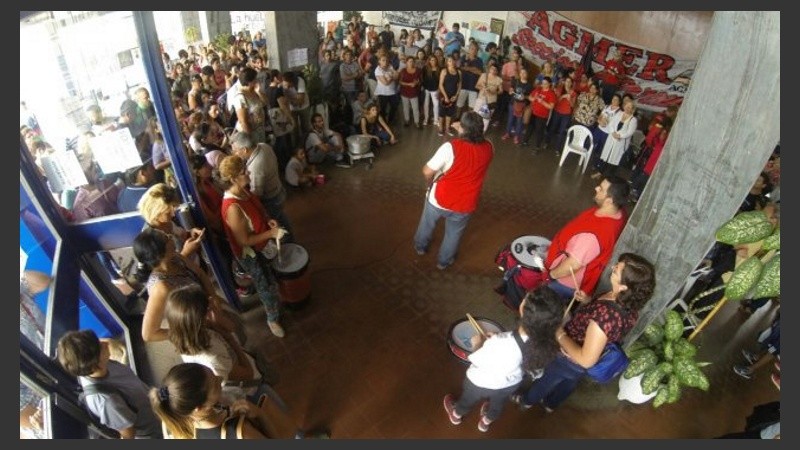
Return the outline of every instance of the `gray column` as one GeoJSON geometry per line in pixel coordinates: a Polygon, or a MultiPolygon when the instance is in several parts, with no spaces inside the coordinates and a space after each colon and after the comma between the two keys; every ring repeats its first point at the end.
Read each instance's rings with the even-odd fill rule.
{"type": "MultiPolygon", "coordinates": [[[[613,261],[621,252],[634,252],[646,257],[656,265],[657,287],[654,297],[643,309],[637,326],[627,338],[629,343],[637,338],[645,326],[657,317],[714,243],[715,230],[734,215],[780,138],[780,12],[727,12],[715,12],[708,38],[699,60],[688,92],[660,160],[616,247],[613,261]]],[[[610,264],[602,280],[607,279],[610,264]]]]}
{"type": "Polygon", "coordinates": [[[218,35],[222,34],[227,36],[232,34],[230,11],[198,11],[199,28],[201,33],[201,38],[204,43],[212,42],[218,35]]]}
{"type": "Polygon", "coordinates": [[[317,32],[316,11],[264,11],[268,58],[268,68],[284,71],[295,69],[300,67],[289,67],[287,54],[289,50],[307,48],[307,59],[309,63],[317,64],[317,50],[319,39],[317,32]]]}

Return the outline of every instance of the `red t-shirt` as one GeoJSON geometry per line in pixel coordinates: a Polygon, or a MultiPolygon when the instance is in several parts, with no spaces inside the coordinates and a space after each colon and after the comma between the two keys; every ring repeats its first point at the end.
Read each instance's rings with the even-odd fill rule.
{"type": "Polygon", "coordinates": [[[404,68],[400,71],[399,81],[402,83],[410,83],[417,82],[417,85],[414,87],[410,87],[400,84],[400,93],[403,97],[410,98],[414,98],[418,96],[420,91],[421,79],[422,72],[419,68],[412,74],[404,68]]]}
{"type": "Polygon", "coordinates": [[[545,90],[538,86],[530,95],[532,115],[539,118],[547,118],[550,112],[551,111],[540,102],[534,100],[538,98],[547,103],[554,104],[557,100],[555,92],[551,89],[545,90]]]}
{"type": "Polygon", "coordinates": [[[615,85],[619,84],[621,75],[625,74],[624,73],[624,69],[621,64],[621,63],[615,60],[611,60],[606,62],[605,73],[604,81],[609,84],[613,84],[615,85]]]}
{"type": "Polygon", "coordinates": [[[571,115],[572,111],[572,106],[576,100],[577,96],[577,92],[573,89],[568,99],[562,97],[564,93],[564,89],[561,85],[557,90],[557,99],[558,99],[554,108],[555,112],[564,115],[571,115]]]}

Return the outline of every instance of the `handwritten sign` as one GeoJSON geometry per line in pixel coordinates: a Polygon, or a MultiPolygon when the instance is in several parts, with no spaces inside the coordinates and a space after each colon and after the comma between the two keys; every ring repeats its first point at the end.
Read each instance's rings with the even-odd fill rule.
{"type": "Polygon", "coordinates": [[[307,56],[308,52],[307,48],[299,48],[297,49],[291,49],[287,51],[287,63],[289,68],[304,66],[308,63],[308,58],[307,56]]]}
{"type": "Polygon", "coordinates": [[[102,171],[107,174],[124,171],[131,168],[141,166],[143,163],[130,132],[126,127],[115,131],[101,134],[90,139],[90,146],[95,159],[98,163],[102,171]]]}
{"type": "Polygon", "coordinates": [[[42,157],[41,163],[51,189],[54,192],[61,192],[66,189],[75,188],[89,183],[81,167],[76,154],[72,151],[58,151],[42,157]]]}

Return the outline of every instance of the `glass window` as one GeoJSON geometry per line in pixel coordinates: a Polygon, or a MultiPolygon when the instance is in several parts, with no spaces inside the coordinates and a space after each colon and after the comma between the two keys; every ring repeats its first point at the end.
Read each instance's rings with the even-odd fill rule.
{"type": "Polygon", "coordinates": [[[45,418],[45,401],[46,393],[42,391],[34,385],[29,383],[20,376],[20,439],[45,439],[49,438],[48,427],[44,424],[45,418]]]}
{"type": "Polygon", "coordinates": [[[20,316],[20,333],[24,335],[40,349],[44,349],[44,343],[47,307],[53,267],[53,257],[56,245],[56,240],[30,200],[24,188],[20,186],[20,316]]]}
{"type": "Polygon", "coordinates": [[[131,11],[53,11],[33,14],[20,22],[20,131],[56,202],[71,212],[71,218],[78,222],[118,213],[117,198],[126,186],[124,173],[149,161],[153,141],[148,129],[156,116],[139,49],[131,11]],[[51,61],[46,70],[41,69],[41,61],[51,61]]]}

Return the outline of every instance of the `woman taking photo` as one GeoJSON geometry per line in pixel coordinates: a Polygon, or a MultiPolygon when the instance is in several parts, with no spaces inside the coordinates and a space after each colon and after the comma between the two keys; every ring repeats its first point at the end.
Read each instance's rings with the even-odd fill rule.
{"type": "Polygon", "coordinates": [[[580,290],[576,291],[575,298],[581,304],[564,327],[557,330],[556,339],[561,347],[561,353],[551,363],[547,365],[541,378],[537,379],[526,393],[512,396],[512,400],[526,410],[536,403],[541,403],[544,409],[550,412],[560,405],[576,388],[588,369],[595,365],[599,360],[607,343],[620,343],[625,336],[636,324],[640,309],[651,297],[655,288],[655,270],[652,264],[643,257],[630,253],[623,253],[613,267],[610,276],[611,290],[593,299],[580,290]]]}
{"type": "Polygon", "coordinates": [[[270,264],[263,251],[270,239],[280,240],[286,231],[279,227],[277,222],[270,218],[257,196],[249,191],[250,178],[245,161],[237,156],[228,156],[220,163],[219,174],[226,189],[223,198],[221,211],[224,229],[234,256],[252,278],[259,297],[266,310],[269,329],[276,337],[284,337],[285,333],[278,321],[280,315],[279,308],[277,283],[270,264]]]}

